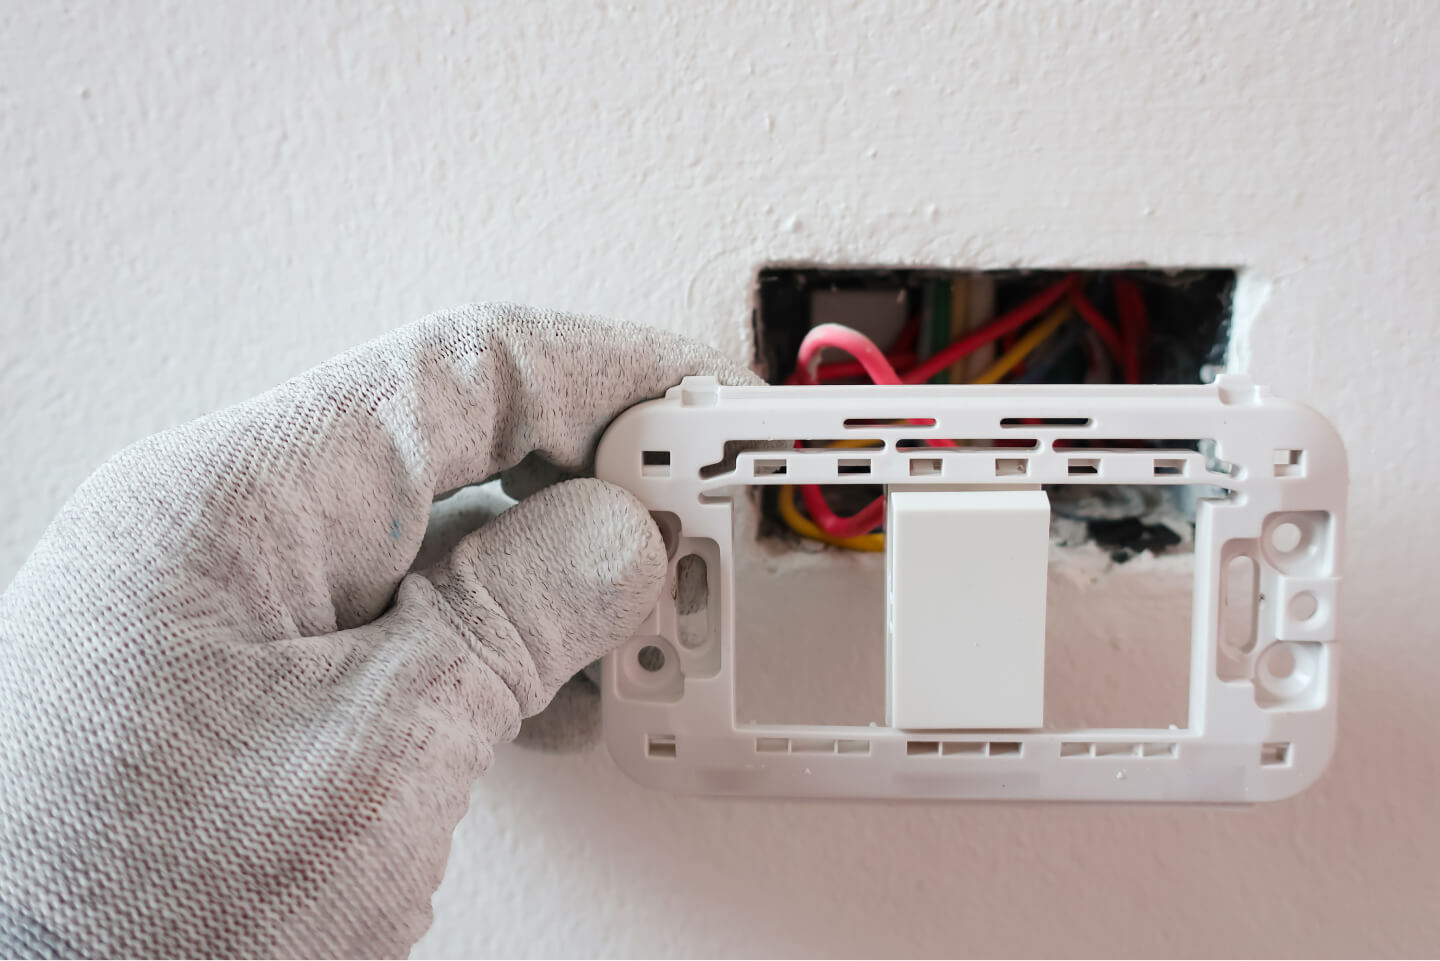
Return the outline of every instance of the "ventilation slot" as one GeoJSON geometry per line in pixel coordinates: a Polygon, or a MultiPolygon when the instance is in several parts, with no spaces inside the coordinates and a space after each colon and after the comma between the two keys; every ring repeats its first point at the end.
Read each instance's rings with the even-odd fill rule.
{"type": "Polygon", "coordinates": [[[1154,476],[1181,476],[1185,475],[1186,461],[1182,459],[1155,459],[1154,464],[1154,476]]]}
{"type": "Polygon", "coordinates": [[[996,458],[995,476],[1007,476],[1026,475],[1028,471],[1028,458],[996,458]]]}
{"type": "Polygon", "coordinates": [[[838,474],[843,475],[869,474],[871,470],[871,460],[867,458],[841,458],[838,463],[838,474]]]}
{"type": "Polygon", "coordinates": [[[885,445],[885,441],[877,438],[846,438],[844,439],[810,439],[797,442],[801,450],[830,449],[841,447],[848,449],[882,449],[885,445]]]}
{"type": "Polygon", "coordinates": [[[642,455],[641,472],[642,476],[653,477],[666,477],[670,476],[671,452],[667,450],[643,450],[642,455]]]}
{"type": "Polygon", "coordinates": [[[1002,756],[1015,757],[1021,756],[1023,751],[1023,743],[1016,741],[995,741],[991,742],[979,741],[907,741],[907,755],[980,756],[998,757],[1002,756]]]}
{"type": "Polygon", "coordinates": [[[1055,417],[1053,418],[1005,418],[1001,420],[1000,426],[1007,429],[1012,428],[1036,427],[1059,428],[1080,428],[1089,427],[1092,423],[1092,419],[1085,417],[1055,417]]]}
{"type": "Polygon", "coordinates": [[[1305,473],[1305,454],[1304,450],[1288,449],[1276,449],[1274,453],[1274,476],[1279,477],[1303,477],[1305,473]]]}
{"type": "Polygon", "coordinates": [[[1288,742],[1272,742],[1262,745],[1260,765],[1268,767],[1287,767],[1291,765],[1292,744],[1288,742]]]}
{"type": "Polygon", "coordinates": [[[1083,475],[1099,475],[1100,462],[1098,459],[1082,458],[1071,458],[1068,462],[1068,474],[1072,476],[1083,475]]]}
{"type": "MultiPolygon", "coordinates": [[[[949,439],[960,452],[973,451],[979,452],[1001,450],[1014,450],[1018,451],[1039,449],[1039,441],[1034,438],[1017,438],[1002,439],[964,438],[949,439]]],[[[937,442],[927,438],[902,438],[896,442],[897,449],[930,448],[937,442]]]]}
{"type": "Polygon", "coordinates": [[[909,427],[933,428],[936,424],[935,418],[929,417],[920,417],[916,418],[848,418],[842,424],[847,429],[863,429],[909,427]]]}
{"type": "Polygon", "coordinates": [[[674,759],[676,755],[676,739],[674,735],[649,735],[647,739],[646,752],[648,757],[666,759],[674,759]]]}
{"type": "Polygon", "coordinates": [[[938,458],[912,458],[909,462],[909,476],[933,476],[942,474],[942,461],[938,458]]]}
{"type": "Polygon", "coordinates": [[[862,739],[845,739],[758,737],[755,743],[755,748],[758,753],[809,755],[839,754],[844,755],[869,755],[872,742],[862,739]]]}
{"type": "Polygon", "coordinates": [[[1138,452],[1156,454],[1168,452],[1189,453],[1195,450],[1200,441],[1176,439],[1129,439],[1060,437],[1052,440],[1052,448],[1058,452],[1085,450],[1093,450],[1109,452],[1138,452]]]}
{"type": "Polygon", "coordinates": [[[1134,743],[1120,742],[1097,742],[1094,746],[1094,756],[1099,757],[1132,756],[1139,754],[1139,745],[1134,743]]]}
{"type": "Polygon", "coordinates": [[[787,473],[787,461],[783,459],[756,459],[754,463],[754,477],[783,475],[787,473]]]}
{"type": "Polygon", "coordinates": [[[1173,758],[1178,756],[1178,744],[1174,742],[1147,742],[1143,743],[1123,742],[1077,742],[1065,741],[1060,743],[1060,757],[1112,757],[1173,758]]]}
{"type": "MultiPolygon", "coordinates": [[[[827,452],[839,447],[850,449],[883,449],[886,443],[882,440],[873,438],[832,438],[828,439],[814,439],[791,442],[771,440],[743,440],[727,441],[723,446],[723,455],[720,460],[700,467],[699,474],[702,479],[708,479],[732,472],[736,469],[740,454],[750,452],[762,453],[775,452],[783,448],[792,448],[796,442],[801,446],[795,449],[796,454],[809,454],[827,452]]],[[[668,459],[668,452],[645,452],[665,454],[668,459]]],[[[764,473],[757,468],[756,475],[764,473]]]]}

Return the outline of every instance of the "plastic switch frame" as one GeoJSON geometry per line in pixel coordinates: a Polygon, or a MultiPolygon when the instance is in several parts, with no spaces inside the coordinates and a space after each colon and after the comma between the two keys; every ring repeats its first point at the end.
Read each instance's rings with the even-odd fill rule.
{"type": "Polygon", "coordinates": [[[655,788],[696,794],[800,797],[1247,803],[1285,798],[1309,786],[1329,764],[1336,736],[1338,602],[1348,479],[1344,445],[1323,415],[1229,374],[1206,386],[922,386],[722,387],[713,378],[688,378],[664,396],[623,413],[606,432],[597,451],[596,476],[627,488],[665,522],[673,587],[686,578],[705,577],[703,610],[679,609],[679,589],[665,592],[635,637],[603,661],[601,676],[604,737],[614,761],[635,780],[655,788]],[[734,505],[754,487],[803,483],[880,483],[892,494],[909,490],[1029,490],[1068,483],[1207,485],[1221,493],[1197,502],[1188,721],[1185,728],[985,729],[905,730],[897,727],[737,724],[735,708],[735,564],[734,505]],[[1253,562],[1258,603],[1245,637],[1223,637],[1225,566],[1241,556],[1253,562]],[[863,449],[792,448],[795,438],[862,439],[881,444],[863,449]],[[929,436],[961,440],[956,448],[901,446],[929,436]],[[1033,441],[1019,447],[965,441],[995,437],[1033,441]]]}

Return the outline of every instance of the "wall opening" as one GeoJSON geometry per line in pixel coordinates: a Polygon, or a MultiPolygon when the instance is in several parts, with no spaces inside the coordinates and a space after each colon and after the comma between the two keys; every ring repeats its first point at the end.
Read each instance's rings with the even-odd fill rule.
{"type": "MultiPolygon", "coordinates": [[[[957,271],[879,267],[769,266],[757,272],[753,317],[756,367],[773,383],[794,382],[799,345],[810,328],[823,323],[840,323],[865,333],[889,356],[898,371],[933,368],[949,355],[946,348],[1066,284],[1074,290],[1008,334],[987,342],[932,373],[926,383],[1105,383],[1194,384],[1210,382],[1223,368],[1229,341],[1236,276],[1234,269],[1178,269],[957,271]]],[[[1121,563],[1139,554],[1186,550],[1193,543],[1194,497],[1184,486],[1071,485],[1049,487],[1055,510],[1054,540],[1063,545],[1095,544],[1121,563]]],[[[758,535],[781,543],[798,539],[780,506],[781,490],[763,488],[758,535]]],[[[874,485],[832,485],[823,491],[829,508],[840,515],[855,514],[881,494],[874,485]]],[[[847,357],[829,350],[820,357],[822,379],[835,383],[867,383],[847,357]]],[[[1204,442],[1157,442],[1156,476],[1177,472],[1180,461],[1162,454],[1176,444],[1195,451],[1204,442]]],[[[1096,468],[1080,442],[1071,461],[1071,475],[1083,476],[1096,468]]],[[[996,461],[1023,473],[1025,460],[1018,457],[996,461]]],[[[912,470],[921,476],[935,465],[917,459],[912,470]]],[[[1288,459],[1276,469],[1299,470],[1301,465],[1288,459]]],[[[1021,443],[999,437],[997,448],[1021,443]]]]}

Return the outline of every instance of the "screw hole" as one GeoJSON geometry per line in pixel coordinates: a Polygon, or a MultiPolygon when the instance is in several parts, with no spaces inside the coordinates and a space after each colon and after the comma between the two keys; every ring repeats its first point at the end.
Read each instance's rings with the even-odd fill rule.
{"type": "Polygon", "coordinates": [[[1293,653],[1286,647],[1282,645],[1272,650],[1267,657],[1265,666],[1267,671],[1275,681],[1286,681],[1294,674],[1296,667],[1296,661],[1293,653]]]}
{"type": "Polygon", "coordinates": [[[1276,526],[1271,535],[1271,543],[1274,549],[1282,553],[1289,553],[1294,551],[1300,546],[1303,534],[1297,525],[1291,522],[1285,522],[1276,526]]]}
{"type": "Polygon", "coordinates": [[[666,660],[664,652],[658,647],[654,645],[647,645],[639,650],[637,654],[637,662],[642,669],[652,673],[660,671],[664,667],[666,660]]]}
{"type": "Polygon", "coordinates": [[[1318,601],[1314,594],[1308,591],[1302,591],[1294,596],[1291,601],[1289,611],[1291,617],[1298,621],[1309,621],[1318,611],[1318,601]]]}
{"type": "Polygon", "coordinates": [[[1256,678],[1261,706],[1274,706],[1300,697],[1316,682],[1320,671],[1319,653],[1322,648],[1320,644],[1283,642],[1271,646],[1263,653],[1257,665],[1256,678]]]}

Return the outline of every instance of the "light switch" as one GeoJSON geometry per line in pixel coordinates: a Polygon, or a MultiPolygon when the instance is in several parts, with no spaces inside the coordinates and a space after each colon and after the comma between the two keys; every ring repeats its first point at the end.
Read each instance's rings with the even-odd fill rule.
{"type": "Polygon", "coordinates": [[[1010,729],[1043,727],[1046,580],[1049,543],[1049,501],[1042,490],[900,491],[888,495],[886,530],[887,630],[887,698],[890,725],[902,729],[1010,729]]]}

